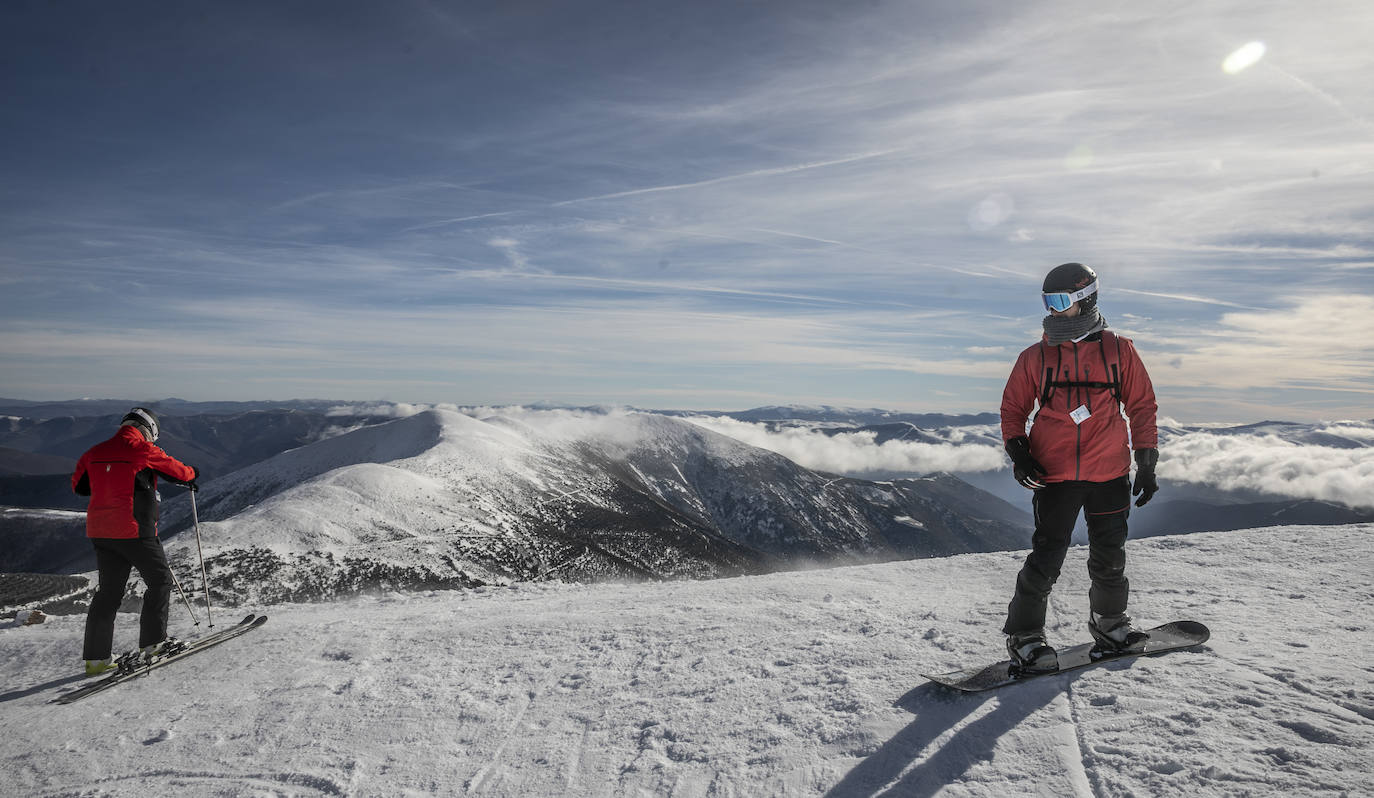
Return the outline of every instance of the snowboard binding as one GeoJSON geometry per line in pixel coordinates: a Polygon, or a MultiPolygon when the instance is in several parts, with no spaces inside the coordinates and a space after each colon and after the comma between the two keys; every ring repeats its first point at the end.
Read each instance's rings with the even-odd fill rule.
{"type": "Polygon", "coordinates": [[[1149,638],[1149,633],[1136,628],[1130,616],[1124,613],[1110,616],[1102,616],[1090,611],[1088,628],[1095,644],[1089,655],[1095,660],[1105,657],[1137,652],[1149,638]]]}
{"type": "Polygon", "coordinates": [[[1043,631],[1038,631],[1009,635],[1007,641],[1007,649],[1010,657],[1009,674],[1014,677],[1043,674],[1057,671],[1059,667],[1057,651],[1046,642],[1043,631]]]}

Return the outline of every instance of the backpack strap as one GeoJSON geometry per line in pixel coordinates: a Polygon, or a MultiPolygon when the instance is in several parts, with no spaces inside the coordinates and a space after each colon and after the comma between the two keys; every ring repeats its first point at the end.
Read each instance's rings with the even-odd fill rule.
{"type": "Polygon", "coordinates": [[[1102,358],[1104,369],[1104,374],[1110,374],[1112,380],[1108,384],[1115,399],[1119,404],[1122,400],[1120,366],[1120,340],[1114,333],[1104,330],[1099,341],[1099,350],[1102,358]],[[1115,354],[1114,360],[1109,364],[1107,354],[1107,341],[1110,336],[1115,354]]]}
{"type": "Polygon", "coordinates": [[[1044,407],[1048,406],[1049,399],[1052,392],[1055,372],[1055,369],[1046,365],[1045,360],[1046,343],[1042,340],[1040,346],[1040,363],[1043,374],[1040,396],[1040,406],[1044,407]]]}
{"type": "Polygon", "coordinates": [[[1105,374],[1110,376],[1110,381],[1055,380],[1056,369],[1045,365],[1045,343],[1041,341],[1041,363],[1044,373],[1040,396],[1041,407],[1047,406],[1054,388],[1085,388],[1110,390],[1115,400],[1120,403],[1122,399],[1120,371],[1120,340],[1111,332],[1103,330],[1099,339],[1099,350],[1102,360],[1105,374]],[[1108,352],[1108,336],[1110,336],[1115,357],[1109,362],[1108,352]]]}

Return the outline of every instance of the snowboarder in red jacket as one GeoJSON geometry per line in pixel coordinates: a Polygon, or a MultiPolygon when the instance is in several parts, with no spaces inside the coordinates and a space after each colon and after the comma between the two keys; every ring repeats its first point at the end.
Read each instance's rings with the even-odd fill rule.
{"type": "Polygon", "coordinates": [[[136,569],[146,586],[141,614],[139,647],[146,653],[152,652],[167,639],[168,614],[173,577],[156,530],[159,513],[158,475],[195,490],[199,471],[169,456],[155,444],[161,430],[156,415],[149,409],[136,406],[125,416],[115,436],[91,448],[80,459],[72,476],[73,491],[90,499],[87,511],[87,534],[95,549],[100,581],[88,611],[83,653],[87,675],[95,675],[115,667],[111,660],[114,625],[131,569],[136,569]]]}
{"type": "Polygon", "coordinates": [[[1144,638],[1126,613],[1129,587],[1125,572],[1125,546],[1131,494],[1139,496],[1135,506],[1144,506],[1158,489],[1155,473],[1157,458],[1156,400],[1150,379],[1131,340],[1112,334],[1097,307],[1098,285],[1096,272],[1080,263],[1067,263],[1052,269],[1041,286],[1046,310],[1043,340],[1021,352],[1005,387],[1001,407],[1002,436],[1018,483],[1031,490],[1035,524],[1032,549],[1020,571],[1004,628],[1011,660],[1025,673],[1057,670],[1057,653],[1046,641],[1044,629],[1048,597],[1060,573],[1079,513],[1085,514],[1089,540],[1089,630],[1099,647],[1121,650],[1144,638]],[[1129,481],[1132,447],[1138,468],[1134,488],[1129,481]]]}

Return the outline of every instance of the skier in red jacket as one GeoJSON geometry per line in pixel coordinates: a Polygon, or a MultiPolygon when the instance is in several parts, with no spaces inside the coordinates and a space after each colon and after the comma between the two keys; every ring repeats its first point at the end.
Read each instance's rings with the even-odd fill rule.
{"type": "Polygon", "coordinates": [[[131,569],[137,569],[146,586],[141,615],[139,646],[145,655],[152,653],[167,639],[168,614],[173,577],[156,530],[159,513],[158,475],[196,490],[199,471],[176,460],[154,444],[159,434],[159,423],[153,411],[136,406],[124,417],[116,436],[91,448],[80,459],[72,476],[72,488],[78,495],[91,496],[87,512],[87,534],[95,549],[100,582],[88,612],[83,651],[88,676],[115,668],[111,660],[114,625],[131,569]]]}
{"type": "Polygon", "coordinates": [[[1052,269],[1041,286],[1046,310],[1043,340],[1021,352],[1006,385],[1001,406],[1002,436],[1018,482],[1032,491],[1035,526],[1032,549],[1020,571],[1004,628],[1011,660],[1024,672],[1054,671],[1058,666],[1057,653],[1046,641],[1044,630],[1048,597],[1060,573],[1080,511],[1085,514],[1089,540],[1089,631],[1100,648],[1126,649],[1144,638],[1126,613],[1128,596],[1124,549],[1131,495],[1139,496],[1135,506],[1143,506],[1159,490],[1154,470],[1158,459],[1155,397],[1151,382],[1131,340],[1111,333],[1097,307],[1098,285],[1096,272],[1080,263],[1067,263],[1052,269]],[[1138,468],[1134,488],[1129,481],[1132,447],[1138,468]]]}

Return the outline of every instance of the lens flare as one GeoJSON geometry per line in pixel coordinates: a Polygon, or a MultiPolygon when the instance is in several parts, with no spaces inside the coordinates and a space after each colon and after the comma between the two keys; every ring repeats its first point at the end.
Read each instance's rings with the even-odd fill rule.
{"type": "Polygon", "coordinates": [[[971,208],[968,214],[968,225],[977,232],[987,232],[1001,225],[1011,217],[1015,209],[1015,203],[1010,195],[1003,193],[994,193],[985,198],[971,208]]]}
{"type": "Polygon", "coordinates": [[[1074,171],[1091,168],[1095,160],[1095,154],[1091,146],[1084,144],[1079,144],[1070,152],[1064,158],[1064,168],[1074,171]]]}
{"type": "Polygon", "coordinates": [[[1262,59],[1266,51],[1264,42],[1254,41],[1244,45],[1230,54],[1222,63],[1222,70],[1228,74],[1235,75],[1253,65],[1262,59]]]}

